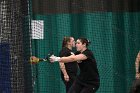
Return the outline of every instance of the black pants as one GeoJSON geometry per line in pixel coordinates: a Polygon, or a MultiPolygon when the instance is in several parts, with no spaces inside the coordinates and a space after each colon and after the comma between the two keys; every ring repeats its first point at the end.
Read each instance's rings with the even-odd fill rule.
{"type": "Polygon", "coordinates": [[[69,90],[74,82],[76,78],[76,75],[74,73],[73,75],[69,75],[69,81],[67,83],[62,76],[62,79],[65,85],[66,89],[66,93],[68,93],[69,90]]]}
{"type": "Polygon", "coordinates": [[[140,93],[140,79],[137,79],[133,81],[131,88],[129,93],[140,93]]]}
{"type": "Polygon", "coordinates": [[[95,93],[99,86],[97,86],[95,87],[84,84],[83,84],[78,81],[76,79],[72,86],[68,92],[69,93],[95,93]]]}

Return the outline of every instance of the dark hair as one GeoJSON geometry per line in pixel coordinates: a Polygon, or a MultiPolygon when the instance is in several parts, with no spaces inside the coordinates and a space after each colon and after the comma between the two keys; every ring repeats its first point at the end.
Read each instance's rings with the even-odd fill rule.
{"type": "Polygon", "coordinates": [[[78,38],[81,42],[83,45],[85,42],[86,46],[89,46],[90,42],[91,43],[88,39],[84,38],[78,38]]]}
{"type": "Polygon", "coordinates": [[[65,37],[63,38],[62,47],[67,47],[67,43],[70,42],[70,41],[72,37],[65,37]]]}

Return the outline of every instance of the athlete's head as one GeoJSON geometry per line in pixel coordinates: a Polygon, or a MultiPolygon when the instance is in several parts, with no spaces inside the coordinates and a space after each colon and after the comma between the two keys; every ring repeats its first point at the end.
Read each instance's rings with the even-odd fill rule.
{"type": "Polygon", "coordinates": [[[88,39],[84,38],[79,38],[78,40],[77,38],[76,45],[77,51],[83,52],[82,51],[87,48],[90,43],[88,39]]]}
{"type": "Polygon", "coordinates": [[[64,37],[63,40],[62,47],[75,47],[75,41],[73,37],[64,37]]]}

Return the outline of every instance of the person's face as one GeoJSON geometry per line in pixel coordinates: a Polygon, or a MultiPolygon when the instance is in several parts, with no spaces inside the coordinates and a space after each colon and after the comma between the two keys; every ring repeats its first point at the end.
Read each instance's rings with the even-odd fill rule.
{"type": "Polygon", "coordinates": [[[73,47],[75,47],[75,42],[74,38],[71,38],[69,44],[73,47]]]}
{"type": "Polygon", "coordinates": [[[76,42],[76,47],[77,51],[82,51],[83,49],[84,47],[85,49],[85,44],[81,44],[83,43],[78,39],[76,42]]]}

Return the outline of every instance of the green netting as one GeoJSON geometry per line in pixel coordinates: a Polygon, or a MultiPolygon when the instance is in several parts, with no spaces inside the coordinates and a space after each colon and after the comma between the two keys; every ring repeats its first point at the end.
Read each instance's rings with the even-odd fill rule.
{"type": "MultiPolygon", "coordinates": [[[[61,49],[61,45],[63,37],[66,36],[83,37],[87,37],[92,43],[90,47],[89,48],[93,50],[96,58],[101,78],[101,85],[99,91],[98,89],[98,93],[127,93],[131,85],[132,81],[134,78],[134,70],[135,70],[134,66],[135,58],[137,54],[139,48],[138,48],[140,40],[139,35],[140,35],[139,28],[138,23],[139,25],[138,19],[139,21],[139,13],[121,13],[101,12],[96,12],[96,13],[64,14],[54,14],[43,16],[45,15],[34,15],[34,19],[39,20],[44,20],[44,39],[42,40],[35,40],[32,42],[37,42],[36,45],[35,51],[37,51],[39,57],[44,57],[49,51],[53,51],[57,56],[60,49],[61,49]]],[[[38,81],[40,82],[38,88],[40,92],[36,92],[39,93],[46,93],[44,92],[53,93],[64,93],[66,92],[59,91],[65,88],[62,84],[62,82],[60,78],[59,67],[56,62],[56,64],[39,63],[38,68],[38,81]],[[53,78],[54,79],[48,78],[46,74],[51,74],[53,78]]]]}

